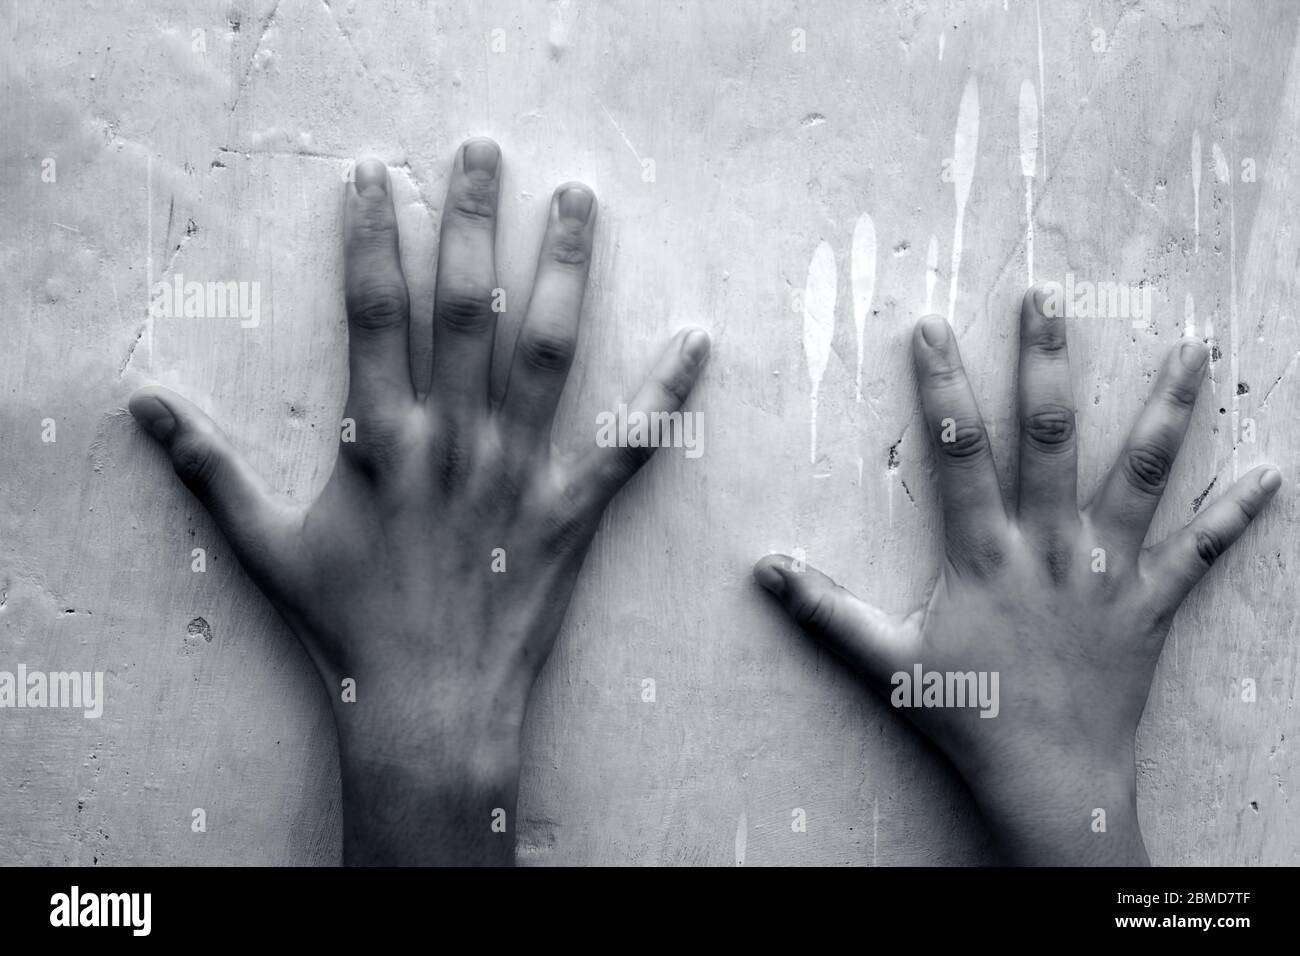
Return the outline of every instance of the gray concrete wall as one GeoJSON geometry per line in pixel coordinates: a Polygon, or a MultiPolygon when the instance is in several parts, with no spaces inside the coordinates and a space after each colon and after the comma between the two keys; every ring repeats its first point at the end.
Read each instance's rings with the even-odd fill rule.
{"type": "Polygon", "coordinates": [[[0,286],[5,357],[0,372],[0,666],[107,672],[102,719],[57,710],[0,711],[0,863],[325,864],[339,860],[338,767],[325,699],[305,656],[124,407],[135,386],[157,380],[197,400],[281,489],[311,497],[329,474],[346,376],[339,240],[341,171],[348,158],[375,151],[394,166],[404,257],[419,315],[429,313],[438,210],[454,145],[470,133],[494,136],[506,153],[500,272],[507,289],[526,289],[551,188],[574,177],[596,188],[602,212],[580,350],[556,430],[564,443],[637,384],[660,340],[688,321],[713,330],[713,360],[691,403],[707,420],[705,455],[661,454],[610,509],[529,712],[520,810],[520,860],[544,864],[962,864],[989,860],[988,840],[972,804],[930,746],[788,623],[749,581],[750,562],[770,549],[795,549],[862,595],[898,611],[921,599],[937,558],[936,493],[916,414],[906,340],[926,302],[954,314],[976,390],[1008,473],[1017,302],[1028,277],[1021,88],[1039,114],[1032,173],[1034,275],[1139,284],[1153,292],[1151,320],[1083,319],[1072,326],[1084,493],[1096,485],[1142,402],[1159,358],[1188,322],[1218,343],[1217,360],[1154,530],[1186,522],[1207,488],[1270,459],[1290,485],[1182,609],[1161,662],[1139,739],[1141,815],[1156,863],[1300,863],[1300,829],[1287,804],[1297,785],[1297,412],[1300,94],[1296,4],[1278,2],[660,3],[355,3],[297,0],[71,5],[0,2],[0,286]],[[146,320],[148,280],[173,277],[261,282],[262,320],[146,320]],[[828,354],[804,351],[807,278],[820,243],[836,268],[828,354]],[[810,454],[810,377],[820,366],[816,458],[810,454]],[[207,549],[207,573],[190,570],[194,547],[207,549]],[[205,808],[207,833],[191,832],[193,808],[205,808]],[[793,809],[807,811],[807,833],[791,831],[793,809]],[[1257,702],[1241,702],[1243,679],[1257,682],[1257,702]],[[641,702],[644,677],[656,680],[657,701],[641,702]],[[1235,440],[1249,418],[1255,441],[1235,440]]]}

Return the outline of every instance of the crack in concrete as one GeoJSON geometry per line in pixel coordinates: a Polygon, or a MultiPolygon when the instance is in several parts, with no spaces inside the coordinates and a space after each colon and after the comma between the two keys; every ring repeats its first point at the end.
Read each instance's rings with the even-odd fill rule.
{"type": "MultiPolygon", "coordinates": [[[[433,204],[426,194],[423,181],[415,172],[409,160],[410,151],[400,137],[396,138],[404,157],[408,157],[397,167],[405,173],[416,190],[421,202],[429,213],[435,226],[441,220],[433,204]]],[[[380,87],[352,38],[351,34],[343,25],[335,14],[329,0],[321,0],[332,22],[353,54],[365,75],[376,89],[380,87]]]]}
{"type": "MultiPolygon", "coordinates": [[[[1262,397],[1260,404],[1255,408],[1255,414],[1264,411],[1273,392],[1280,383],[1292,373],[1300,362],[1300,351],[1297,351],[1283,371],[1268,388],[1262,397]]],[[[1240,437],[1235,437],[1232,445],[1224,459],[1218,464],[1212,473],[1212,480],[1206,490],[1206,494],[1214,485],[1224,468],[1230,464],[1234,453],[1238,450],[1242,443],[1240,437]]],[[[1200,502],[1204,500],[1204,494],[1192,506],[1195,513],[1200,502]]]]}
{"type": "Polygon", "coordinates": [[[280,7],[280,0],[277,1],[269,14],[263,22],[261,30],[249,60],[243,76],[238,86],[230,107],[229,114],[233,115],[251,75],[263,42],[277,15],[280,7]]]}
{"type": "Polygon", "coordinates": [[[339,163],[352,161],[352,157],[319,151],[303,150],[279,150],[271,149],[265,150],[246,148],[234,148],[220,145],[217,149],[218,154],[229,155],[238,155],[248,159],[254,156],[261,156],[285,158],[299,158],[312,159],[339,163]]]}
{"type": "Polygon", "coordinates": [[[142,323],[138,330],[136,335],[129,348],[125,357],[119,367],[118,372],[118,377],[121,378],[125,373],[140,342],[147,327],[147,323],[142,323]]]}
{"type": "Polygon", "coordinates": [[[1294,371],[1300,358],[1300,349],[1292,357],[1282,372],[1269,387],[1264,394],[1256,411],[1263,411],[1266,407],[1275,388],[1289,375],[1294,371]]]}

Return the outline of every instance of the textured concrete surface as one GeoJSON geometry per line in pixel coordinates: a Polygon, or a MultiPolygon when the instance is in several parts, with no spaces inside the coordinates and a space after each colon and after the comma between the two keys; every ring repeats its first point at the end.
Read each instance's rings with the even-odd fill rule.
{"type": "Polygon", "coordinates": [[[1272,459],[1291,485],[1182,609],[1161,663],[1139,740],[1141,813],[1153,859],[1161,863],[1300,863],[1300,831],[1288,802],[1297,785],[1297,440],[1300,71],[1295,4],[1182,2],[758,3],[352,3],[305,0],[69,5],[0,2],[0,287],[6,360],[0,368],[0,668],[106,671],[103,718],[62,710],[0,711],[0,863],[334,863],[339,857],[337,766],[327,706],[306,658],[124,408],[133,387],[158,380],[200,402],[271,481],[310,497],[328,476],[346,377],[339,234],[341,173],[348,158],[374,151],[394,165],[406,265],[419,315],[429,313],[438,214],[451,150],[467,134],[493,135],[506,152],[501,273],[506,289],[525,289],[551,188],[572,177],[592,183],[603,203],[580,353],[556,430],[563,444],[635,387],[659,342],[686,321],[714,331],[714,359],[691,404],[707,420],[703,457],[663,452],[609,512],[530,710],[521,801],[520,860],[546,864],[931,864],[987,861],[988,840],[970,801],[932,749],[830,658],[803,640],[749,581],[750,562],[770,549],[796,549],[857,592],[895,610],[919,601],[937,557],[935,485],[916,421],[907,334],[926,304],[953,309],[968,367],[1008,473],[1017,301],[1027,279],[1026,185],[1033,210],[1034,275],[1149,287],[1154,315],[1139,328],[1127,318],[1080,319],[1071,327],[1085,492],[1095,486],[1142,401],[1160,356],[1188,323],[1217,344],[1217,360],[1154,530],[1170,530],[1252,464],[1272,459]],[[147,319],[148,282],[174,277],[260,283],[261,319],[147,319]],[[207,549],[207,573],[190,570],[195,547],[207,549]],[[207,832],[192,832],[193,809],[205,809],[207,832]],[[816,379],[817,452],[809,432],[816,379]]]}

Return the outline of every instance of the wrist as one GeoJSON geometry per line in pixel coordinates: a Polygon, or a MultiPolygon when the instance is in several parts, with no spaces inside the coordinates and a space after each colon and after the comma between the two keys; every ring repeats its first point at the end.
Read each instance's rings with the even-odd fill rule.
{"type": "Polygon", "coordinates": [[[336,708],[343,801],[344,861],[351,865],[512,865],[514,860],[515,820],[520,758],[519,728],[484,728],[446,720],[437,728],[414,723],[407,717],[388,717],[372,722],[336,708]]]}
{"type": "Polygon", "coordinates": [[[1006,863],[1018,865],[1150,865],[1141,833],[1137,808],[1135,763],[1076,759],[1066,762],[1042,759],[1023,772],[991,772],[979,778],[966,778],[1006,863]]]}

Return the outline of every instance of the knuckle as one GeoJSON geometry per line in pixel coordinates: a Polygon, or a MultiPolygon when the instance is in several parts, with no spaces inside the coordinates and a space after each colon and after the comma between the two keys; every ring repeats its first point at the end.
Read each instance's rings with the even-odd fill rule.
{"type": "Polygon", "coordinates": [[[982,422],[970,421],[956,421],[952,428],[951,440],[945,440],[941,430],[939,446],[944,457],[950,461],[961,463],[979,460],[988,452],[988,439],[986,430],[982,422]]]}
{"type": "Polygon", "coordinates": [[[1164,386],[1162,393],[1166,402],[1180,409],[1190,409],[1196,403],[1198,388],[1193,384],[1185,380],[1173,379],[1164,386]]]}
{"type": "Polygon", "coordinates": [[[392,210],[386,204],[363,202],[354,208],[349,229],[347,235],[349,252],[360,252],[372,249],[386,249],[396,247],[398,239],[396,223],[392,210]]]}
{"type": "Polygon", "coordinates": [[[1159,444],[1148,442],[1131,447],[1124,455],[1122,461],[1122,471],[1129,485],[1140,493],[1157,496],[1163,492],[1172,463],[1170,453],[1159,444]]]}
{"type": "Polygon", "coordinates": [[[174,469],[181,480],[186,486],[197,492],[202,492],[211,486],[219,466],[219,459],[209,438],[203,435],[188,433],[177,438],[170,449],[174,469]]]}
{"type": "Polygon", "coordinates": [[[685,402],[691,392],[695,379],[691,371],[679,366],[676,370],[662,379],[660,384],[667,395],[668,394],[678,407],[685,402]]]}
{"type": "Polygon", "coordinates": [[[590,242],[583,229],[562,222],[558,224],[546,251],[551,262],[566,266],[580,267],[588,264],[591,256],[590,242]]]}
{"type": "Polygon", "coordinates": [[[541,328],[526,328],[520,337],[519,346],[522,357],[529,366],[547,372],[562,372],[568,369],[572,361],[576,344],[571,335],[555,329],[541,328]]]}
{"type": "Polygon", "coordinates": [[[1066,328],[1064,321],[1048,319],[1034,324],[1028,335],[1025,345],[1034,352],[1050,356],[1054,356],[1065,351],[1067,346],[1066,328]]]}
{"type": "Polygon", "coordinates": [[[1075,432],[1075,414],[1071,409],[1058,405],[1045,405],[1026,415],[1021,421],[1021,433],[1029,442],[1045,451],[1060,451],[1068,449],[1075,432]]]}
{"type": "Polygon", "coordinates": [[[1234,507],[1238,517],[1240,524],[1243,529],[1251,523],[1255,518],[1259,508],[1259,504],[1257,500],[1244,500],[1241,498],[1233,497],[1229,499],[1234,507]]]}
{"type": "Polygon", "coordinates": [[[793,615],[798,624],[818,632],[825,632],[831,629],[835,619],[839,593],[842,589],[837,585],[836,588],[819,590],[816,594],[802,596],[795,605],[793,615]]]}
{"type": "Polygon", "coordinates": [[[408,294],[404,285],[390,277],[367,276],[358,279],[350,285],[347,297],[347,310],[354,324],[362,328],[381,329],[390,327],[403,321],[408,308],[408,294]]]}
{"type": "Polygon", "coordinates": [[[1195,533],[1195,549],[1199,561],[1207,568],[1213,565],[1227,548],[1227,543],[1221,534],[1209,528],[1198,528],[1195,533]]]}
{"type": "Polygon", "coordinates": [[[497,206],[497,187],[494,179],[466,179],[451,205],[451,213],[461,223],[477,228],[491,228],[495,222],[497,206]]]}
{"type": "Polygon", "coordinates": [[[489,326],[492,313],[492,289],[479,283],[455,282],[438,294],[436,306],[439,317],[446,326],[454,330],[469,332],[478,332],[489,326]]]}
{"type": "Polygon", "coordinates": [[[946,363],[931,367],[926,374],[927,381],[930,386],[937,389],[944,389],[964,384],[966,380],[964,369],[960,364],[952,364],[946,363]]]}

